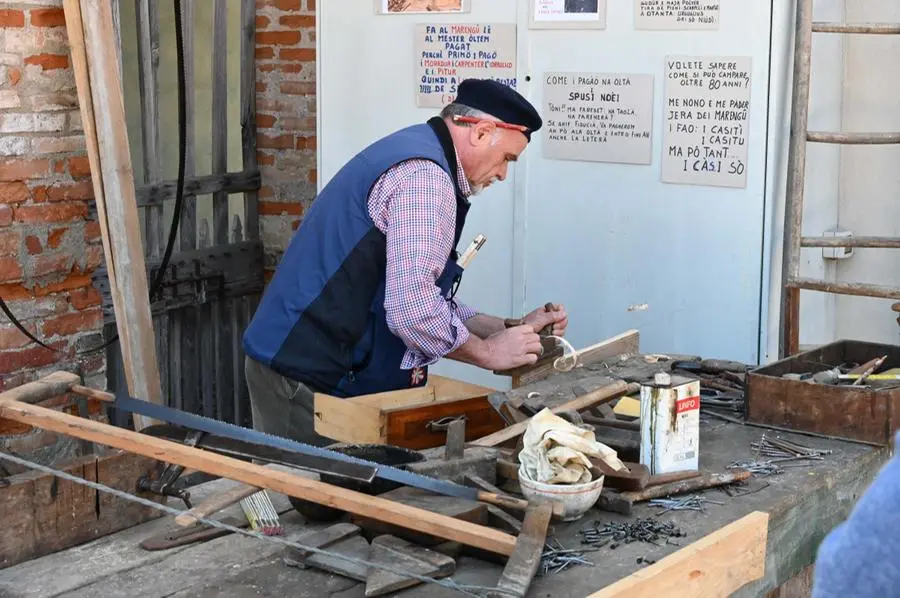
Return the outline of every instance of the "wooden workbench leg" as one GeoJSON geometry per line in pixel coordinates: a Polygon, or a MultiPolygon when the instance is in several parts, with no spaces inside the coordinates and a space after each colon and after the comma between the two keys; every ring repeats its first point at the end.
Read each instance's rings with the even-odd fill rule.
{"type": "Polygon", "coordinates": [[[518,539],[513,553],[509,558],[496,588],[505,592],[488,593],[489,598],[509,596],[508,592],[512,592],[516,596],[524,597],[533,579],[539,565],[546,541],[546,536],[552,513],[551,505],[542,502],[529,507],[526,513],[518,539]]]}

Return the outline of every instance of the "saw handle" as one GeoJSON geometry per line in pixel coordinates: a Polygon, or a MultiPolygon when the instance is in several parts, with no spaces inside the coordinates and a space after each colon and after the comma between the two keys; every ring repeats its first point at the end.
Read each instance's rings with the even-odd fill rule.
{"type": "MultiPolygon", "coordinates": [[[[509,496],[483,491],[478,492],[478,500],[487,503],[503,508],[525,512],[531,504],[527,501],[509,496]]],[[[564,507],[563,503],[551,502],[553,515],[559,517],[563,515],[564,507]]]]}

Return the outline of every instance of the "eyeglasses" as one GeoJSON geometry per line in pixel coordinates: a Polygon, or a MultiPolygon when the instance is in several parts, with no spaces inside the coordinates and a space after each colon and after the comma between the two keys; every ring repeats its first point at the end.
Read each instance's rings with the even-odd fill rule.
{"type": "Polygon", "coordinates": [[[524,133],[528,132],[528,127],[499,121],[489,121],[473,117],[454,115],[452,121],[457,122],[471,124],[477,124],[481,122],[489,122],[500,128],[504,128],[518,131],[524,133]]]}

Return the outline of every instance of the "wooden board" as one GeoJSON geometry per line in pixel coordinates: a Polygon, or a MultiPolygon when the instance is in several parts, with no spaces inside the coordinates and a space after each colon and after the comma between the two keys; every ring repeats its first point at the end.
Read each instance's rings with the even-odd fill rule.
{"type": "Polygon", "coordinates": [[[668,556],[654,564],[592,594],[587,598],[657,598],[662,595],[671,598],[693,598],[700,595],[706,598],[725,598],[743,586],[762,577],[765,572],[766,548],[769,514],[762,512],[753,512],[668,556]]]}
{"type": "MultiPolygon", "coordinates": [[[[0,488],[0,512],[4,513],[4,530],[0,537],[0,569],[65,549],[159,517],[161,512],[130,501],[122,500],[108,493],[100,493],[86,486],[32,470],[8,478],[9,486],[0,488]]],[[[73,475],[133,493],[139,477],[154,470],[156,461],[148,457],[118,452],[98,458],[94,455],[81,457],[57,468],[73,475]]],[[[142,497],[161,502],[162,497],[140,492],[142,497]]]]}
{"type": "MultiPolygon", "coordinates": [[[[639,352],[639,332],[635,330],[629,330],[623,333],[577,351],[577,365],[583,366],[588,365],[623,354],[634,354],[639,352]]],[[[528,371],[514,377],[512,386],[515,388],[545,379],[556,372],[553,361],[544,362],[528,371]]],[[[567,356],[567,360],[572,358],[567,356]]]]}

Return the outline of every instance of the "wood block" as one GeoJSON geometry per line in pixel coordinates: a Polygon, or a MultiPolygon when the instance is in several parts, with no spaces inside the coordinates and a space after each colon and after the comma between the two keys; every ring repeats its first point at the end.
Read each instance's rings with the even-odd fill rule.
{"type": "MultiPolygon", "coordinates": [[[[487,525],[488,519],[487,504],[460,498],[440,495],[416,488],[403,487],[380,495],[381,498],[476,524],[487,525]]],[[[434,546],[446,540],[431,535],[402,528],[356,515],[351,515],[351,522],[365,530],[372,537],[380,535],[392,535],[425,546],[434,546]]]]}
{"type": "MultiPolygon", "coordinates": [[[[324,529],[306,534],[297,539],[298,543],[320,549],[324,549],[362,560],[368,560],[370,548],[368,542],[361,536],[359,527],[344,523],[340,523],[324,529]]],[[[360,581],[365,581],[368,575],[368,566],[352,562],[333,556],[315,553],[291,547],[287,552],[283,560],[288,566],[303,567],[313,567],[331,572],[360,581]]]]}
{"type": "MultiPolygon", "coordinates": [[[[8,478],[9,485],[0,489],[0,512],[7,513],[4,524],[4,533],[0,535],[0,569],[84,543],[162,516],[160,511],[92,489],[84,485],[59,479],[54,476],[31,470],[8,478]]],[[[136,480],[141,476],[155,471],[156,460],[138,455],[117,451],[99,458],[95,455],[80,457],[66,464],[58,464],[56,468],[89,481],[96,481],[120,490],[134,493],[136,480]]],[[[162,503],[165,498],[141,492],[139,496],[162,503]]]]}
{"type": "MultiPolygon", "coordinates": [[[[437,578],[447,577],[455,572],[456,564],[453,558],[389,535],[383,535],[375,538],[372,543],[369,558],[371,562],[409,571],[415,574],[437,578]]],[[[370,567],[366,584],[365,597],[380,596],[417,585],[423,582],[412,578],[395,574],[382,569],[370,567]]]]}
{"type": "Polygon", "coordinates": [[[543,503],[528,508],[522,527],[522,531],[519,535],[514,553],[510,557],[497,584],[497,589],[504,592],[489,593],[490,598],[510,595],[524,597],[528,590],[539,565],[546,541],[547,531],[552,513],[550,505],[543,503]]]}
{"type": "Polygon", "coordinates": [[[604,487],[621,490],[641,490],[647,486],[651,476],[648,468],[643,464],[623,461],[624,465],[628,468],[628,471],[615,471],[608,466],[604,461],[598,458],[590,458],[591,463],[601,471],[605,475],[604,483],[604,487]]]}

